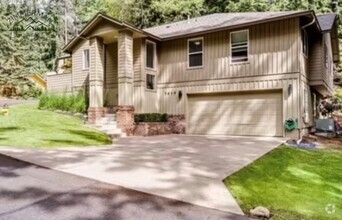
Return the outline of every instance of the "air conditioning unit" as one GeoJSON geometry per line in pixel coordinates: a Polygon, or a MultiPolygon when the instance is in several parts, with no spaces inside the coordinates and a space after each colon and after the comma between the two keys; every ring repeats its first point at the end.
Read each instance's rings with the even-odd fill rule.
{"type": "Polygon", "coordinates": [[[317,119],[315,129],[316,127],[316,131],[315,133],[316,135],[327,136],[334,136],[336,131],[335,127],[335,123],[333,119],[317,119]]]}

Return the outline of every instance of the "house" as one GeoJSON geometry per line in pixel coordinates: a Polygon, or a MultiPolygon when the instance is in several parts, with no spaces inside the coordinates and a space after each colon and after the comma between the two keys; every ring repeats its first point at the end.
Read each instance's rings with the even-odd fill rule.
{"type": "Polygon", "coordinates": [[[89,95],[89,122],[94,123],[106,112],[114,107],[119,125],[124,131],[129,133],[133,113],[167,113],[185,120],[187,134],[285,136],[297,137],[306,133],[317,117],[317,105],[320,98],[333,93],[333,74],[335,64],[339,62],[339,53],[336,14],[315,15],[314,11],[288,11],[276,12],[217,13],[145,29],[141,29],[103,14],[98,14],[81,30],[80,34],[69,42],[62,50],[72,56],[72,75],[64,79],[62,75],[49,83],[56,90],[63,90],[66,85],[73,91],[85,89],[89,95]],[[298,129],[292,132],[285,131],[283,122],[287,119],[295,119],[298,124],[298,129]]]}

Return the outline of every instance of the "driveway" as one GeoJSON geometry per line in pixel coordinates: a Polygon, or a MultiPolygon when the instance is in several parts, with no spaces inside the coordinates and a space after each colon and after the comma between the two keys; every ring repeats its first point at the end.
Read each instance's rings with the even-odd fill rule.
{"type": "Polygon", "coordinates": [[[189,219],[203,220],[214,219],[239,220],[247,220],[246,217],[211,209],[201,207],[178,201],[123,188],[115,185],[102,183],[94,180],[40,167],[24,162],[0,155],[0,219],[20,220],[61,219],[113,219],[117,220],[154,219],[168,219],[172,220],[189,219]]]}
{"type": "Polygon", "coordinates": [[[87,177],[141,191],[165,197],[179,200],[206,207],[239,214],[243,213],[232,196],[223,184],[222,180],[271,150],[280,144],[283,140],[279,138],[247,137],[228,137],[172,135],[170,136],[138,137],[121,138],[110,148],[82,148],[51,150],[36,150],[2,149],[2,153],[24,160],[58,170],[87,177]]]}

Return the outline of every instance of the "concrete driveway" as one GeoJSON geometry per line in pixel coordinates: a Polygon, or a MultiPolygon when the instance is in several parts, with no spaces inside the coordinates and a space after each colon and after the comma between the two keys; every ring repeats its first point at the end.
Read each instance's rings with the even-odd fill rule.
{"type": "Polygon", "coordinates": [[[113,146],[105,148],[70,148],[54,150],[35,150],[1,149],[2,153],[30,162],[58,170],[95,179],[105,182],[165,197],[179,200],[206,207],[226,211],[237,214],[243,213],[232,196],[223,184],[222,180],[271,150],[284,141],[279,138],[249,137],[229,137],[173,135],[171,136],[135,137],[120,138],[113,146]]]}

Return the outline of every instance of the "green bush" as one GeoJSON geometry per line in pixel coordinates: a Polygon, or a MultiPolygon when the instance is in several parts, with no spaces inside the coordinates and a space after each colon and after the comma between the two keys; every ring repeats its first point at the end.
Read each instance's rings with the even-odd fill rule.
{"type": "Polygon", "coordinates": [[[147,113],[143,114],[135,114],[134,118],[136,123],[143,122],[168,122],[168,115],[165,113],[162,114],[158,113],[147,113]]]}
{"type": "Polygon", "coordinates": [[[87,109],[87,98],[84,93],[84,92],[80,92],[76,94],[61,93],[63,94],[45,93],[40,97],[39,104],[39,109],[58,110],[66,111],[76,113],[86,113],[87,109]]]}

